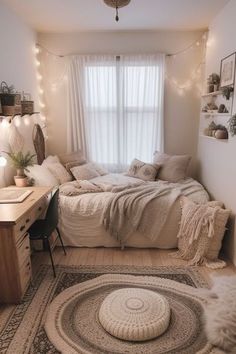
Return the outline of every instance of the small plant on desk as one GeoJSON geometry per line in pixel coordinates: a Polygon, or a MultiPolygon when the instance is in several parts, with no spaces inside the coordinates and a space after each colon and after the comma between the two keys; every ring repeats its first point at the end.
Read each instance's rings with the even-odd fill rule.
{"type": "Polygon", "coordinates": [[[27,178],[24,171],[26,170],[27,172],[27,168],[33,165],[34,163],[35,154],[31,154],[28,150],[28,152],[24,154],[21,150],[17,152],[4,152],[7,154],[11,161],[11,163],[16,169],[17,174],[14,177],[15,182],[16,186],[22,187],[26,187],[27,185],[27,178]]]}

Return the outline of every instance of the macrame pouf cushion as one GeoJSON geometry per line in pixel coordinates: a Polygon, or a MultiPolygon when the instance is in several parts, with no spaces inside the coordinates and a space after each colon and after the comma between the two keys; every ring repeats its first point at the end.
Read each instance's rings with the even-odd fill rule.
{"type": "Polygon", "coordinates": [[[114,291],[105,298],[99,310],[99,321],[105,330],[112,335],[120,339],[131,341],[145,341],[159,336],[165,332],[169,325],[170,319],[170,309],[168,301],[162,296],[152,291],[139,288],[126,288],[114,291]]]}

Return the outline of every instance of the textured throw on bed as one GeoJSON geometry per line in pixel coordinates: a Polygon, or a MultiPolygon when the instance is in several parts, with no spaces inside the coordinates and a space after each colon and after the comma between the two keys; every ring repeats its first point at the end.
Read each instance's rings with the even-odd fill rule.
{"type": "Polygon", "coordinates": [[[157,239],[161,231],[165,224],[172,207],[179,196],[183,194],[186,195],[193,193],[199,187],[191,183],[183,184],[173,189],[173,185],[169,183],[164,184],[160,184],[157,182],[150,182],[147,184],[143,184],[134,188],[124,189],[123,191],[116,193],[107,203],[103,211],[102,218],[102,223],[108,232],[119,241],[122,246],[124,245],[128,238],[133,232],[138,231],[144,233],[147,237],[153,241],[157,239]]]}

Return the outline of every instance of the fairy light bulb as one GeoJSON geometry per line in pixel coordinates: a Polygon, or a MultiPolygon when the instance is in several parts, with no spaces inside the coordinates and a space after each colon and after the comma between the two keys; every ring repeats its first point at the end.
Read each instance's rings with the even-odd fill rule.
{"type": "Polygon", "coordinates": [[[2,127],[5,128],[9,127],[10,123],[9,123],[8,119],[3,119],[2,123],[2,127]]]}
{"type": "Polygon", "coordinates": [[[43,95],[44,94],[44,90],[41,88],[39,88],[39,94],[43,95]]]}
{"type": "Polygon", "coordinates": [[[39,47],[36,46],[34,50],[35,52],[35,54],[39,54],[40,52],[40,51],[39,47]]]}
{"type": "Polygon", "coordinates": [[[38,60],[35,61],[37,67],[41,66],[40,65],[40,61],[38,60]]]}
{"type": "Polygon", "coordinates": [[[5,167],[7,163],[7,159],[3,156],[0,155],[0,167],[5,167]]]}
{"type": "Polygon", "coordinates": [[[198,40],[196,43],[196,46],[200,46],[200,42],[198,40]]]}
{"type": "Polygon", "coordinates": [[[37,76],[37,78],[40,82],[42,79],[42,75],[38,73],[37,76]]]}
{"type": "Polygon", "coordinates": [[[39,104],[41,108],[45,108],[45,104],[41,101],[40,100],[39,104]]]}
{"type": "Polygon", "coordinates": [[[31,125],[30,124],[30,120],[28,116],[25,116],[24,119],[24,124],[27,126],[31,125]]]}
{"type": "Polygon", "coordinates": [[[19,116],[15,116],[14,121],[15,126],[18,127],[21,125],[21,120],[19,116]]]}
{"type": "Polygon", "coordinates": [[[45,122],[46,121],[46,117],[44,115],[40,115],[40,118],[42,122],[45,122]]]}

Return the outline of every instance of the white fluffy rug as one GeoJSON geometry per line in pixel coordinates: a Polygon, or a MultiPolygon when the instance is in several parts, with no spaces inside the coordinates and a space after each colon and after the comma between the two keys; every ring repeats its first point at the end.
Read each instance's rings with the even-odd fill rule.
{"type": "Polygon", "coordinates": [[[221,353],[236,353],[236,276],[226,276],[224,277],[218,277],[214,279],[214,284],[210,291],[205,291],[207,302],[205,306],[205,319],[206,323],[205,326],[206,332],[209,342],[213,345],[219,347],[224,351],[221,353]]]}

